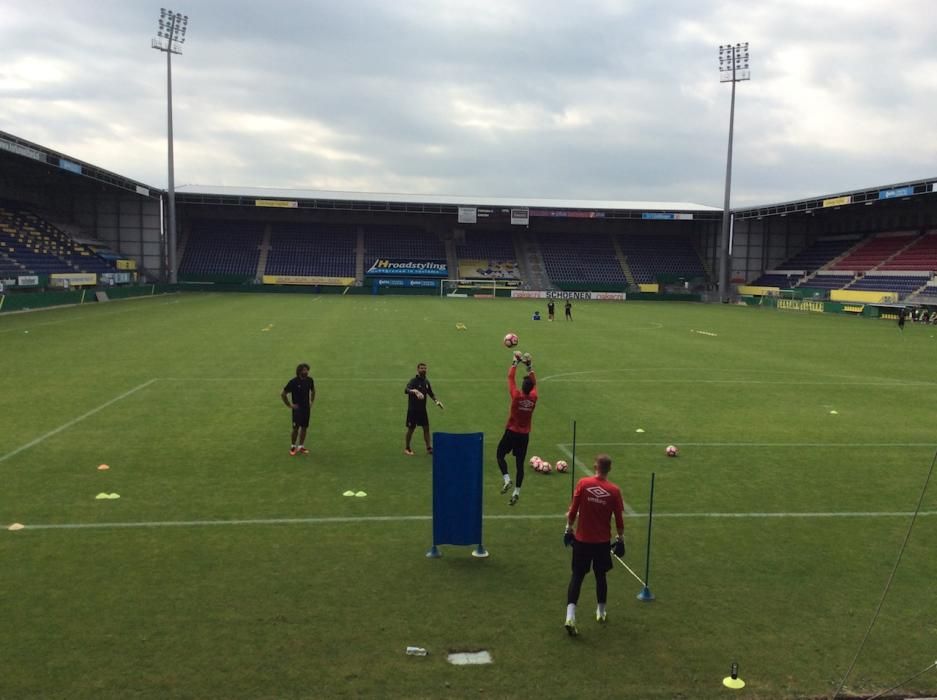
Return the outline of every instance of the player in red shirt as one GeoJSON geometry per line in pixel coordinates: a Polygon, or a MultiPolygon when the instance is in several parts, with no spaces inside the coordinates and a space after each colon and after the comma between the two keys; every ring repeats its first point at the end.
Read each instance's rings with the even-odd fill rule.
{"type": "Polygon", "coordinates": [[[598,454],[594,462],[595,476],[583,478],[577,483],[567,517],[567,525],[564,537],[564,544],[573,546],[572,573],[568,588],[566,621],[565,626],[569,635],[574,636],[578,634],[576,623],[576,609],[583,581],[591,566],[595,577],[597,604],[596,619],[603,624],[606,620],[607,585],[606,574],[612,568],[611,551],[621,558],[625,552],[623,539],[623,502],[620,489],[607,479],[612,463],[608,454],[598,454]],[[611,544],[610,521],[614,514],[618,536],[615,542],[611,544]],[[573,528],[578,516],[578,523],[574,537],[573,528]]]}
{"type": "Polygon", "coordinates": [[[524,470],[532,417],[538,398],[535,373],[532,369],[532,359],[528,353],[522,354],[515,350],[513,361],[508,373],[508,388],[511,398],[510,412],[505,431],[497,448],[497,462],[503,478],[502,494],[506,493],[512,485],[508,472],[505,456],[509,453],[514,453],[516,467],[516,484],[508,505],[515,505],[518,501],[524,477],[524,470]],[[526,365],[527,373],[522,382],[521,390],[517,388],[515,376],[518,363],[526,365]]]}

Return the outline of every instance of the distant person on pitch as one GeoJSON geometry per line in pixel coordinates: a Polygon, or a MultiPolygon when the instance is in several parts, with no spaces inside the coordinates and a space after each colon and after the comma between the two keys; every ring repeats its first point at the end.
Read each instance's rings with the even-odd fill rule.
{"type": "Polygon", "coordinates": [[[572,306],[571,302],[568,298],[565,303],[565,319],[571,322],[572,318],[572,314],[571,312],[572,306]]]}
{"type": "Polygon", "coordinates": [[[426,377],[427,365],[421,362],[417,366],[417,374],[406,384],[405,393],[408,398],[408,409],[406,419],[405,454],[411,456],[415,453],[411,448],[411,436],[418,425],[422,427],[427,454],[432,454],[432,447],[430,441],[429,419],[427,414],[426,405],[427,396],[431,398],[440,409],[444,408],[443,403],[436,399],[429,381],[426,377]]]}
{"type": "Polygon", "coordinates": [[[576,610],[584,578],[591,568],[595,576],[597,605],[596,621],[605,624],[608,587],[606,574],[612,568],[611,553],[622,558],[626,552],[623,540],[623,502],[620,489],[607,479],[611,466],[611,458],[606,454],[598,454],[593,464],[594,476],[581,479],[576,485],[571,505],[567,514],[567,524],[564,536],[564,544],[573,548],[571,574],[567,595],[566,630],[570,636],[577,636],[576,610]],[[617,538],[612,544],[610,534],[610,519],[614,515],[617,531],[617,538]],[[578,523],[574,535],[573,528],[578,518],[578,523]]]}
{"type": "Polygon", "coordinates": [[[901,307],[898,312],[897,321],[898,327],[901,332],[904,328],[907,314],[906,307],[901,307]]]}
{"type": "Polygon", "coordinates": [[[530,434],[532,417],[538,398],[535,373],[532,369],[532,359],[528,352],[522,355],[519,351],[515,351],[508,373],[508,390],[511,397],[511,403],[509,416],[505,431],[497,447],[497,462],[503,478],[502,494],[506,493],[512,485],[505,458],[508,453],[514,453],[516,468],[516,484],[508,505],[515,505],[518,501],[524,477],[524,469],[530,434]],[[521,363],[526,366],[527,373],[523,380],[521,389],[517,388],[515,380],[517,365],[521,363]]]}
{"type": "Polygon", "coordinates": [[[281,398],[285,405],[292,409],[292,426],[290,456],[294,456],[298,453],[306,455],[308,451],[304,445],[311,414],[311,407],[315,399],[315,390],[313,377],[309,376],[310,366],[304,362],[296,367],[296,376],[287,383],[281,393],[281,398]]]}
{"type": "Polygon", "coordinates": [[[548,321],[554,321],[555,306],[554,302],[551,299],[548,303],[548,321]]]}

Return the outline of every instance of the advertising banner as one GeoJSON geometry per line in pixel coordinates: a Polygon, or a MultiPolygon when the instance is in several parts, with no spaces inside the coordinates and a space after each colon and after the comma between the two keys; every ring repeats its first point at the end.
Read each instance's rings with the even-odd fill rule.
{"type": "Polygon", "coordinates": [[[82,165],[60,158],[59,161],[59,166],[63,169],[76,174],[82,174],[82,165]]]}
{"type": "Polygon", "coordinates": [[[355,281],[354,277],[305,276],[287,275],[263,275],[262,280],[263,284],[278,285],[318,285],[341,286],[349,286],[353,285],[355,281]]]}
{"type": "Polygon", "coordinates": [[[597,218],[605,218],[605,212],[573,210],[555,210],[535,209],[530,211],[530,217],[561,218],[586,218],[590,219],[597,218]]]}
{"type": "Polygon", "coordinates": [[[526,226],[529,225],[530,211],[529,209],[522,209],[519,208],[515,209],[511,209],[511,225],[522,225],[526,226]]]}
{"type": "Polygon", "coordinates": [[[16,280],[17,286],[22,287],[33,287],[39,285],[39,276],[18,276],[16,280]]]}
{"type": "Polygon", "coordinates": [[[461,259],[459,265],[459,279],[510,279],[515,280],[520,278],[519,270],[516,261],[511,260],[461,259]]]}
{"type": "Polygon", "coordinates": [[[255,201],[255,207],[289,208],[298,208],[298,201],[275,200],[259,199],[255,201]]]}
{"type": "Polygon", "coordinates": [[[437,280],[411,279],[378,279],[377,282],[379,287],[409,287],[434,288],[437,286],[437,280]]]}
{"type": "Polygon", "coordinates": [[[913,186],[906,186],[904,187],[889,189],[879,191],[878,196],[879,199],[887,199],[910,196],[913,194],[913,186]]]}
{"type": "Polygon", "coordinates": [[[136,260],[130,259],[123,259],[115,261],[116,268],[119,270],[136,270],[137,268],[136,260]]]}
{"type": "Polygon", "coordinates": [[[839,206],[844,205],[851,203],[851,196],[842,196],[833,198],[825,199],[822,204],[823,208],[839,206]]]}
{"type": "Polygon", "coordinates": [[[511,298],[533,299],[588,300],[619,301],[626,301],[626,293],[618,292],[571,291],[557,291],[553,290],[545,291],[511,290],[511,298]]]}
{"type": "Polygon", "coordinates": [[[446,261],[430,260],[409,260],[380,258],[376,260],[366,272],[366,276],[397,277],[448,277],[448,267],[446,261]]]}
{"type": "Polygon", "coordinates": [[[477,216],[478,212],[476,207],[466,207],[460,206],[458,209],[458,223],[462,223],[473,224],[477,223],[477,216]]]}
{"type": "Polygon", "coordinates": [[[690,213],[657,212],[656,212],[642,212],[642,219],[647,220],[693,220],[694,215],[690,213]]]}
{"type": "Polygon", "coordinates": [[[148,196],[150,195],[150,190],[147,188],[137,185],[136,187],[135,185],[135,190],[138,194],[149,197],[148,196]]]}
{"type": "Polygon", "coordinates": [[[69,286],[94,286],[97,282],[97,275],[94,273],[58,273],[50,275],[50,286],[65,286],[66,281],[69,286]]]}

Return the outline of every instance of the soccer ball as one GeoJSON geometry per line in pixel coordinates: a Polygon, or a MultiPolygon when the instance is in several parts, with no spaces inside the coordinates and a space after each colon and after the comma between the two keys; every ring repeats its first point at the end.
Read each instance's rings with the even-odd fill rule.
{"type": "Polygon", "coordinates": [[[568,465],[566,461],[562,460],[558,460],[555,464],[555,468],[557,472],[561,472],[564,473],[568,471],[568,465]]]}
{"type": "Polygon", "coordinates": [[[518,346],[519,340],[517,334],[513,333],[509,333],[505,335],[503,342],[505,347],[512,348],[518,346]]]}
{"type": "Polygon", "coordinates": [[[539,466],[542,462],[542,460],[538,455],[537,457],[536,455],[531,457],[529,461],[531,465],[535,468],[539,466]]]}
{"type": "Polygon", "coordinates": [[[665,452],[668,457],[676,457],[679,451],[677,447],[673,445],[667,445],[665,452]]]}
{"type": "Polygon", "coordinates": [[[551,464],[548,462],[542,462],[541,465],[541,472],[546,474],[551,472],[552,470],[551,464]]]}
{"type": "Polygon", "coordinates": [[[533,467],[534,471],[538,472],[542,472],[543,471],[542,462],[538,462],[533,465],[533,467]]]}

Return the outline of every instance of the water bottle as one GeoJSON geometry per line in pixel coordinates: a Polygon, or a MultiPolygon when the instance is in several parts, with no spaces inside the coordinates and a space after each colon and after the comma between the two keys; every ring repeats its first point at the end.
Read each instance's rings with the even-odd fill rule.
{"type": "Polygon", "coordinates": [[[406,651],[406,655],[419,656],[427,656],[427,651],[425,648],[414,646],[407,646],[406,651]]]}

